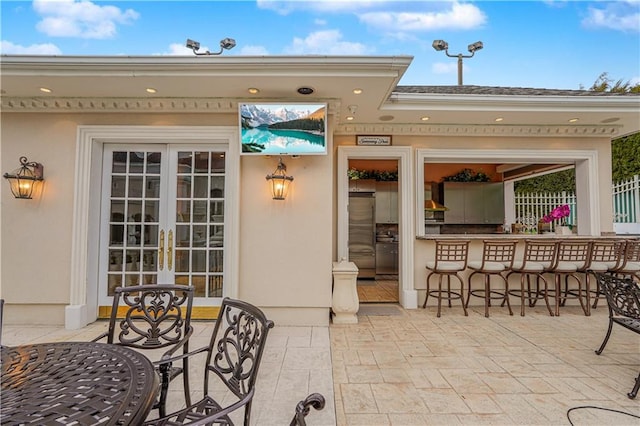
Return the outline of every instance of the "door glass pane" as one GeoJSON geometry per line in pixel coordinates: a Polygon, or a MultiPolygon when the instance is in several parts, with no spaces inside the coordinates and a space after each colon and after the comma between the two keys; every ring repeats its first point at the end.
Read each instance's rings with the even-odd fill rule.
{"type": "Polygon", "coordinates": [[[193,201],[193,222],[207,222],[207,201],[193,201]]]}
{"type": "Polygon", "coordinates": [[[143,191],[143,178],[140,176],[133,176],[129,178],[129,182],[128,195],[130,197],[138,198],[142,197],[143,191]]]}
{"type": "Polygon", "coordinates": [[[176,225],[176,236],[175,243],[177,247],[190,247],[190,225],[176,225]]]}
{"type": "Polygon", "coordinates": [[[159,195],[160,187],[160,176],[149,176],[144,179],[146,179],[145,189],[146,193],[145,194],[146,198],[159,198],[160,194],[159,195]]]}
{"type": "Polygon", "coordinates": [[[126,183],[126,176],[112,176],[111,195],[113,197],[124,197],[125,193],[126,183]]]}
{"type": "Polygon", "coordinates": [[[129,155],[130,162],[129,165],[129,174],[138,174],[143,173],[144,169],[144,165],[145,155],[143,152],[130,152],[129,155]]]}
{"type": "Polygon", "coordinates": [[[126,173],[127,165],[127,153],[122,151],[117,152],[113,152],[112,157],[112,168],[111,166],[112,173],[126,173]]]}
{"type": "Polygon", "coordinates": [[[209,152],[196,152],[194,156],[195,164],[194,172],[198,174],[202,173],[207,174],[209,167],[209,152]]]}
{"type": "Polygon", "coordinates": [[[158,222],[159,220],[159,210],[160,202],[158,201],[145,201],[145,218],[146,216],[148,222],[158,222]]]}
{"type": "Polygon", "coordinates": [[[225,171],[225,157],[224,153],[220,153],[212,152],[211,155],[211,173],[224,173],[225,171]]]}
{"type": "Polygon", "coordinates": [[[191,202],[188,200],[178,200],[176,204],[176,222],[180,223],[191,222],[191,217],[190,211],[191,202]]]}
{"type": "Polygon", "coordinates": [[[108,241],[107,295],[112,296],[114,287],[134,285],[144,282],[157,282],[158,263],[157,254],[158,249],[160,181],[160,169],[161,153],[154,151],[116,151],[111,154],[111,166],[106,170],[111,170],[110,183],[108,241]]]}
{"type": "Polygon", "coordinates": [[[176,263],[175,270],[183,280],[189,280],[188,284],[194,286],[197,297],[221,297],[223,293],[222,286],[222,278],[224,271],[224,213],[225,157],[223,152],[185,151],[178,153],[176,200],[176,263]]]}

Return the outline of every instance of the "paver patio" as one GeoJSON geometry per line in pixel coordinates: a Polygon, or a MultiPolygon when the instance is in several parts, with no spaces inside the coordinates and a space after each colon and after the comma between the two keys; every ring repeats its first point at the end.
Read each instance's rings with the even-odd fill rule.
{"type": "MultiPolygon", "coordinates": [[[[356,325],[331,325],[327,327],[276,327],[271,331],[260,371],[252,418],[253,425],[288,425],[296,403],[311,392],[320,392],[328,399],[323,411],[312,411],[307,418],[309,426],[318,425],[570,425],[566,412],[574,407],[593,406],[640,416],[640,400],[630,400],[626,396],[640,370],[640,337],[626,330],[615,328],[603,355],[593,353],[601,342],[607,327],[607,309],[603,304],[586,318],[579,307],[564,307],[560,317],[549,317],[542,306],[527,310],[526,317],[510,316],[498,307],[492,309],[490,318],[484,318],[483,306],[472,306],[466,318],[459,308],[444,308],[441,319],[435,317],[435,308],[407,310],[366,305],[356,325]]],[[[90,340],[106,328],[106,321],[98,321],[80,330],[65,330],[60,327],[4,325],[3,343],[7,345],[64,340],[90,340]]],[[[640,418],[610,411],[589,408],[572,410],[570,417],[574,425],[639,425],[640,418]]],[[[205,345],[212,330],[212,322],[197,322],[191,348],[205,345]]],[[[191,363],[192,394],[201,394],[202,359],[191,363]]],[[[178,383],[172,383],[171,410],[184,402],[178,383]]]]}

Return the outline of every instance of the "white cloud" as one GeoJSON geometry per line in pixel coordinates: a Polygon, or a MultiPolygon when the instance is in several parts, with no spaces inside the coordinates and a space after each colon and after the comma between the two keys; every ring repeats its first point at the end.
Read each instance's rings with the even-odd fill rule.
{"type": "Polygon", "coordinates": [[[265,47],[256,45],[245,45],[247,46],[242,46],[242,47],[239,52],[240,55],[253,56],[264,56],[269,55],[268,51],[265,47]]]}
{"type": "Polygon", "coordinates": [[[451,62],[449,62],[445,63],[439,62],[432,64],[432,72],[435,74],[447,74],[456,73],[457,75],[457,63],[451,62]]]}
{"type": "MultiPolygon", "coordinates": [[[[186,47],[184,43],[173,43],[169,45],[168,51],[153,55],[174,56],[194,56],[192,49],[186,47]]],[[[205,51],[207,50],[206,46],[204,49],[201,47],[200,51],[205,51]]]]}
{"type": "Polygon", "coordinates": [[[24,46],[20,45],[4,40],[0,42],[0,54],[14,54],[37,55],[61,55],[62,53],[60,49],[55,45],[50,43],[40,44],[35,44],[28,46],[24,46]]]}
{"type": "Polygon", "coordinates": [[[588,8],[588,16],[581,22],[585,27],[594,28],[603,28],[622,31],[636,32],[640,32],[640,14],[637,1],[629,1],[623,2],[620,1],[616,2],[607,2],[595,5],[588,8]]]}
{"type": "Polygon", "coordinates": [[[282,0],[257,0],[257,6],[262,9],[271,10],[281,15],[286,15],[297,10],[324,12],[322,13],[339,12],[355,12],[360,11],[366,8],[377,7],[387,4],[393,4],[394,0],[316,0],[312,1],[294,0],[290,1],[282,0]]]}
{"type": "Polygon", "coordinates": [[[451,4],[451,9],[445,11],[433,12],[369,12],[359,15],[359,20],[370,26],[387,31],[393,31],[402,30],[403,32],[412,31],[427,31],[437,29],[471,29],[480,27],[486,23],[486,16],[479,8],[472,4],[461,4],[456,2],[451,4]]]}
{"type": "Polygon", "coordinates": [[[370,53],[370,49],[363,44],[355,42],[342,41],[342,33],[338,30],[324,30],[311,33],[305,39],[295,37],[292,44],[284,49],[285,54],[294,54],[292,55],[309,54],[344,55],[362,55],[370,53]]]}
{"type": "Polygon", "coordinates": [[[56,37],[75,37],[93,39],[104,39],[114,37],[117,31],[117,24],[129,24],[138,18],[139,14],[131,9],[123,11],[119,7],[108,5],[100,6],[88,1],[64,0],[33,0],[33,9],[43,18],[36,25],[37,30],[49,36],[56,37]]]}

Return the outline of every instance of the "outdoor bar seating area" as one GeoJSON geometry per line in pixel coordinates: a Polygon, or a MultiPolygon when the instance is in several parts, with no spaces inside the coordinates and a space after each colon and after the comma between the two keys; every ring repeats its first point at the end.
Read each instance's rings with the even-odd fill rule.
{"type": "Polygon", "coordinates": [[[538,302],[543,302],[550,316],[560,316],[563,307],[572,299],[579,304],[585,316],[589,316],[592,309],[597,307],[600,297],[600,290],[594,279],[596,273],[606,273],[640,282],[640,238],[589,238],[585,237],[557,238],[480,238],[482,246],[481,258],[472,260],[469,247],[471,240],[467,237],[427,238],[435,243],[435,256],[426,262],[426,294],[421,308],[427,307],[429,299],[434,299],[437,306],[437,317],[441,316],[443,301],[452,309],[452,301],[463,310],[465,317],[471,300],[484,302],[484,316],[489,318],[491,309],[505,309],[513,316],[512,303],[519,304],[520,315],[525,316],[526,309],[535,307],[538,302]]]}

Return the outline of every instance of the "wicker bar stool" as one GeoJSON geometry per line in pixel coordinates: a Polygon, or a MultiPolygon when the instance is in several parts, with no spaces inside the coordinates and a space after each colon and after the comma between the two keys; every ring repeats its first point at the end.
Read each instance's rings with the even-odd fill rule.
{"type": "Polygon", "coordinates": [[[435,260],[426,262],[426,267],[429,272],[426,278],[426,294],[423,308],[425,308],[430,295],[436,297],[438,301],[437,317],[441,317],[441,308],[442,300],[446,299],[450,308],[452,305],[450,300],[460,299],[463,307],[464,315],[468,315],[464,301],[464,283],[458,273],[466,269],[468,257],[468,252],[469,240],[435,240],[436,247],[435,260]],[[460,283],[460,291],[451,291],[451,276],[456,277],[460,283]],[[438,290],[430,290],[430,278],[434,275],[438,275],[438,290]],[[443,291],[442,282],[445,275],[447,278],[447,289],[443,291]]]}
{"type": "Polygon", "coordinates": [[[507,293],[520,298],[521,302],[521,316],[525,316],[525,301],[528,301],[529,307],[534,307],[536,303],[540,298],[544,299],[550,315],[553,316],[553,312],[550,306],[548,298],[548,282],[543,275],[550,270],[555,258],[558,243],[554,240],[535,240],[527,239],[525,243],[524,251],[522,259],[515,260],[511,268],[506,277],[507,285],[507,293]],[[520,289],[509,290],[509,277],[513,274],[520,274],[520,289]],[[535,277],[535,291],[531,290],[531,279],[535,277]],[[540,289],[540,281],[544,282],[544,288],[540,289]]]}
{"type": "Polygon", "coordinates": [[[594,310],[597,306],[601,292],[597,281],[594,289],[591,285],[591,276],[597,273],[611,273],[615,272],[621,263],[624,254],[625,244],[625,240],[619,239],[594,239],[592,243],[590,256],[585,278],[587,288],[594,297],[593,303],[591,306],[594,310]]]}
{"type": "Polygon", "coordinates": [[[588,290],[578,274],[581,272],[585,272],[589,261],[591,246],[591,240],[576,240],[570,239],[558,241],[558,247],[554,263],[549,272],[553,274],[555,283],[554,290],[548,290],[554,295],[555,303],[555,316],[560,316],[560,306],[564,306],[568,298],[578,299],[585,315],[590,316],[590,294],[588,290]],[[571,277],[577,285],[577,288],[569,289],[569,283],[571,277]],[[560,290],[564,281],[564,291],[560,290]]]}
{"type": "Polygon", "coordinates": [[[517,242],[516,240],[483,240],[483,256],[481,261],[468,261],[468,266],[472,271],[468,279],[468,295],[465,307],[468,307],[471,296],[484,298],[485,317],[489,317],[489,309],[492,299],[498,299],[502,301],[501,307],[506,302],[510,316],[513,315],[508,297],[506,279],[503,273],[511,269],[513,264],[517,242]],[[472,279],[475,274],[480,274],[484,276],[484,288],[480,289],[472,290],[472,279]],[[501,291],[495,289],[491,290],[491,279],[492,275],[498,277],[505,282],[505,289],[501,291]]]}

